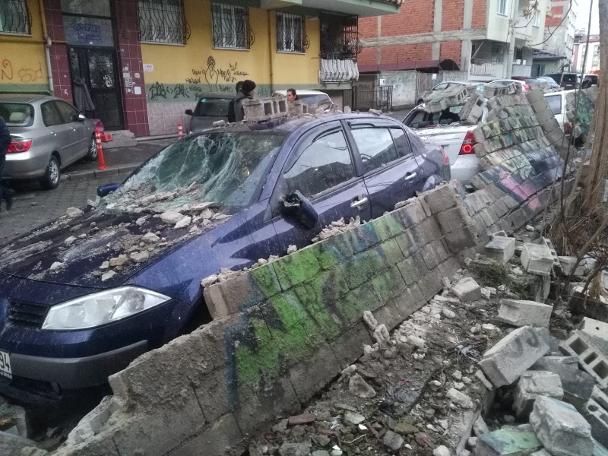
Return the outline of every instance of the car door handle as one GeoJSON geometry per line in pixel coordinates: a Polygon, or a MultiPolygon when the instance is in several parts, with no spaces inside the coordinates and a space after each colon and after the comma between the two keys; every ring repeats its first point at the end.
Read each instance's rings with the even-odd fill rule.
{"type": "Polygon", "coordinates": [[[417,177],[417,173],[415,172],[407,174],[404,178],[404,181],[408,181],[412,180],[417,177]]]}
{"type": "Polygon", "coordinates": [[[363,197],[363,198],[352,201],[350,206],[352,207],[350,208],[358,208],[367,203],[368,202],[368,198],[367,197],[363,197]]]}

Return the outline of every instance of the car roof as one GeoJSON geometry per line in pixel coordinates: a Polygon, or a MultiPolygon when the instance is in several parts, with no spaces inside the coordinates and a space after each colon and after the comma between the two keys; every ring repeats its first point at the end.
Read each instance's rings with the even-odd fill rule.
{"type": "Polygon", "coordinates": [[[59,98],[47,95],[41,94],[14,93],[13,93],[8,94],[0,94],[0,102],[7,102],[30,103],[37,102],[45,100],[58,100],[59,98]]]}
{"type": "MultiPolygon", "coordinates": [[[[316,90],[312,90],[296,89],[296,94],[301,95],[328,95],[324,92],[316,90]]],[[[287,89],[285,90],[275,90],[274,93],[285,95],[287,94],[287,89]]]]}
{"type": "Polygon", "coordinates": [[[555,95],[567,95],[567,94],[576,92],[577,91],[573,89],[571,90],[564,90],[560,91],[550,92],[544,94],[545,97],[555,95]]]}

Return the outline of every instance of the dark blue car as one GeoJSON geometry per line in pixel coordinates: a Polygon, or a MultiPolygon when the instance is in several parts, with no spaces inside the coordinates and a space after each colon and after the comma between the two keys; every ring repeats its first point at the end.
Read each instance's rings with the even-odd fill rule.
{"type": "Polygon", "coordinates": [[[231,125],[188,136],[159,152],[130,176],[121,186],[107,187],[99,204],[58,220],[17,239],[0,249],[0,392],[10,396],[57,399],[66,391],[106,383],[107,376],[125,367],[132,359],[210,319],[203,298],[201,280],[224,269],[241,269],[271,255],[283,255],[291,244],[303,248],[323,227],[340,218],[370,219],[393,209],[395,204],[444,180],[446,169],[441,151],[426,149],[419,138],[395,119],[375,115],[341,114],[277,121],[273,124],[231,125]]]}

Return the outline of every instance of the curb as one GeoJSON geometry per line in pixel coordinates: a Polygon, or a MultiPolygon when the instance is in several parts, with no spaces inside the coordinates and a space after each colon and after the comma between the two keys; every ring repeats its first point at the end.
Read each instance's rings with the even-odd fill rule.
{"type": "Polygon", "coordinates": [[[67,181],[84,180],[92,177],[97,178],[113,175],[124,175],[125,177],[142,164],[140,163],[126,163],[124,165],[109,167],[104,170],[100,170],[96,169],[77,171],[61,175],[61,181],[67,181]]]}

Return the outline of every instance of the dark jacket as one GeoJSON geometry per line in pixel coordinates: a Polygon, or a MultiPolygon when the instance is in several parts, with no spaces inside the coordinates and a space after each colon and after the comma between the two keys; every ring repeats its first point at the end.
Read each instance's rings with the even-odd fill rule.
{"type": "Polygon", "coordinates": [[[246,99],[253,99],[252,95],[246,95],[242,92],[239,92],[234,100],[234,116],[235,122],[239,122],[244,119],[244,115],[243,100],[246,99]]]}
{"type": "Polygon", "coordinates": [[[0,116],[0,156],[3,157],[6,155],[11,139],[10,132],[3,118],[0,116]]]}

